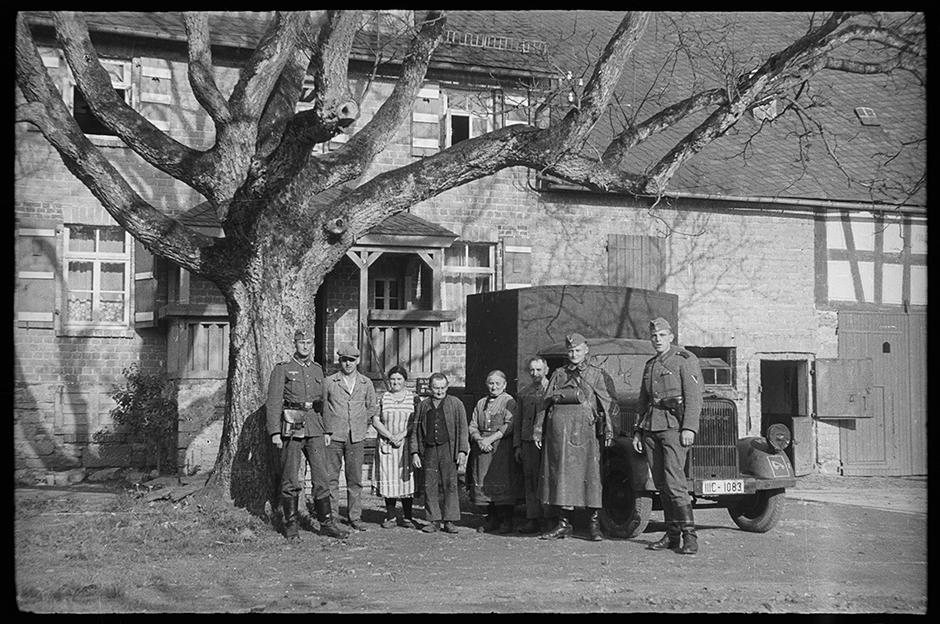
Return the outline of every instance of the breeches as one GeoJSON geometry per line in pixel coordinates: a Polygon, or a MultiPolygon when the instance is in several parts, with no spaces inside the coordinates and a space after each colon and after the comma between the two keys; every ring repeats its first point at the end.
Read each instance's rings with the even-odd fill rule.
{"type": "Polygon", "coordinates": [[[645,452],[651,471],[653,480],[662,497],[672,501],[675,506],[682,506],[691,505],[691,499],[689,495],[687,481],[684,470],[689,447],[683,447],[680,443],[680,429],[670,429],[661,431],[644,431],[643,443],[645,452]]]}
{"type": "Polygon", "coordinates": [[[284,438],[280,452],[282,468],[281,477],[281,496],[298,497],[303,488],[300,473],[302,463],[304,456],[310,468],[310,476],[312,483],[312,494],[315,501],[329,496],[329,485],[326,464],[326,454],[327,450],[322,437],[308,437],[304,438],[284,438]]]}

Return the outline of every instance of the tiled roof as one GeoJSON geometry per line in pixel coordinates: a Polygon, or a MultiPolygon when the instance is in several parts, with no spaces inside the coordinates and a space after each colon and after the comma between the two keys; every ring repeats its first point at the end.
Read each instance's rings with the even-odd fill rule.
{"type": "Polygon", "coordinates": [[[370,229],[366,234],[379,235],[425,237],[444,237],[457,238],[457,234],[443,227],[407,212],[402,212],[387,218],[382,222],[370,229]]]}
{"type": "MultiPolygon", "coordinates": [[[[831,133],[825,142],[817,135],[801,142],[797,137],[805,133],[804,121],[792,113],[762,126],[748,114],[727,135],[711,143],[679,170],[669,185],[672,191],[752,197],[778,197],[857,202],[903,200],[894,189],[880,187],[879,181],[888,177],[875,166],[904,143],[926,137],[926,97],[907,75],[865,76],[829,72],[813,80],[799,101],[814,118],[823,122],[831,133]],[[853,112],[860,105],[874,109],[882,125],[863,127],[853,112]]],[[[742,12],[734,13],[655,14],[622,78],[618,95],[625,110],[640,120],[706,86],[715,86],[718,72],[708,70],[720,63],[738,63],[740,67],[756,67],[760,57],[784,47],[805,32],[810,14],[792,13],[742,12]],[[686,35],[710,41],[693,68],[682,55],[668,56],[675,48],[675,29],[670,20],[686,30],[686,35]]],[[[448,40],[435,51],[435,61],[453,66],[517,70],[562,76],[570,71],[575,78],[584,74],[621,20],[623,12],[594,11],[448,11],[448,40]],[[530,42],[529,53],[520,52],[520,42],[530,42]]],[[[184,41],[185,33],[180,16],[173,13],[114,13],[86,13],[91,29],[184,41]]],[[[213,42],[219,45],[252,46],[264,30],[263,14],[213,13],[210,19],[213,42]]],[[[625,166],[639,172],[663,155],[705,118],[701,114],[653,137],[634,150],[625,166]]],[[[892,160],[887,165],[893,179],[918,176],[924,169],[926,146],[892,160]]],[[[606,125],[600,123],[589,147],[592,153],[604,148],[606,125]]],[[[907,203],[926,205],[926,191],[922,191],[907,203]]],[[[356,51],[368,52],[368,40],[357,39],[356,51]]],[[[34,12],[31,17],[42,21],[44,13],[34,12]]]]}

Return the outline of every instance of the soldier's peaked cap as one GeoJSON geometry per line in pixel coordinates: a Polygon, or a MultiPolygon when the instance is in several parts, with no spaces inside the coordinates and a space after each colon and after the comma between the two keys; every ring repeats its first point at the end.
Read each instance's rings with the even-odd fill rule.
{"type": "Polygon", "coordinates": [[[664,330],[672,331],[671,325],[664,317],[658,317],[652,320],[651,320],[649,324],[650,332],[653,333],[664,330]]]}
{"type": "Polygon", "coordinates": [[[297,328],[294,333],[294,341],[312,338],[311,332],[305,329],[297,328]]]}
{"type": "Polygon", "coordinates": [[[572,347],[576,347],[587,342],[584,336],[578,333],[573,333],[566,336],[566,347],[570,348],[572,347]]]}

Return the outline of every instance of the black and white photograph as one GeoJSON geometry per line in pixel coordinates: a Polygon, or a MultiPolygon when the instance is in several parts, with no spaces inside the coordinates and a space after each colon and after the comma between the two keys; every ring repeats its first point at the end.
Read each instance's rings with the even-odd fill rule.
{"type": "Polygon", "coordinates": [[[927,15],[917,11],[306,10],[302,11],[14,11],[13,603],[20,614],[576,614],[925,616],[928,610],[927,265],[927,15]]]}

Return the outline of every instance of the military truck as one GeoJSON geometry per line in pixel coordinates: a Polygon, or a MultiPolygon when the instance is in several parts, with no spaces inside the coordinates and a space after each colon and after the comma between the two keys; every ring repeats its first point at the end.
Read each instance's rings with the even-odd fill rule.
{"type": "MultiPolygon", "coordinates": [[[[670,321],[679,344],[677,295],[655,291],[620,287],[567,285],[535,287],[478,294],[467,297],[467,392],[482,397],[486,372],[497,368],[507,373],[510,395],[529,382],[526,363],[532,354],[543,355],[552,371],[565,363],[567,351],[563,337],[576,331],[587,337],[591,362],[609,372],[620,414],[612,414],[615,435],[613,445],[605,448],[603,463],[603,508],[600,515],[604,531],[612,537],[633,538],[644,532],[653,510],[662,508],[645,457],[632,448],[632,434],[644,364],[654,353],[647,331],[649,319],[661,316],[670,321]]],[[[749,532],[767,532],[777,524],[784,511],[786,488],[797,484],[786,450],[792,435],[784,424],[773,424],[764,436],[739,437],[736,403],[729,398],[705,393],[699,431],[685,467],[695,508],[725,507],[735,525],[749,532]]]]}

